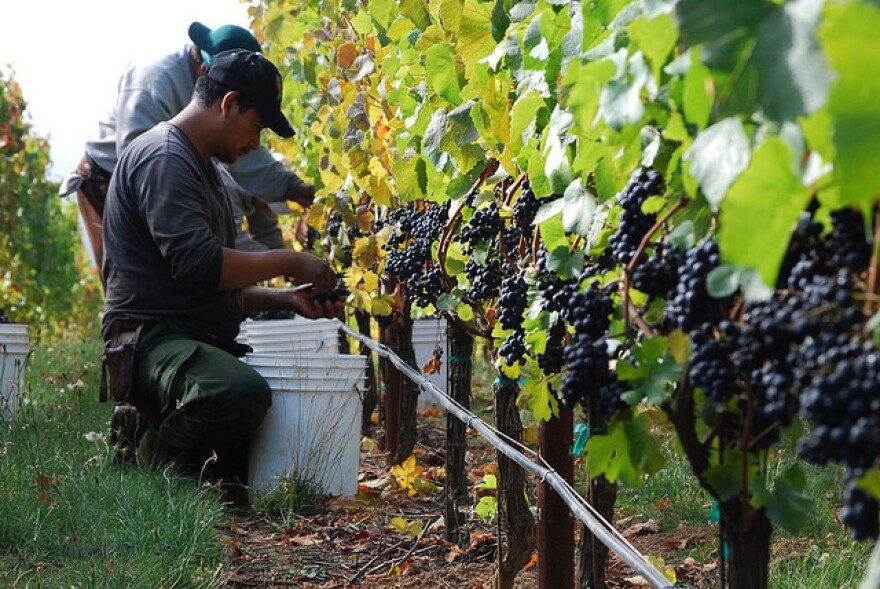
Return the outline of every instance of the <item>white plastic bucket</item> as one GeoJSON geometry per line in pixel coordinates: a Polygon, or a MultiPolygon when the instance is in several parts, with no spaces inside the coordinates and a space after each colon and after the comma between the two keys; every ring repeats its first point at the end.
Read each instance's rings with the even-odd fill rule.
{"type": "Polygon", "coordinates": [[[287,320],[248,321],[243,324],[245,342],[253,348],[255,352],[294,352],[338,354],[339,348],[338,328],[335,321],[327,319],[310,320],[299,318],[287,320]]]}
{"type": "Polygon", "coordinates": [[[359,463],[362,402],[356,388],[363,378],[366,357],[359,355],[303,354],[254,354],[246,355],[244,360],[267,379],[272,389],[272,405],[255,434],[249,460],[249,485],[254,493],[262,495],[274,490],[281,478],[313,484],[323,493],[335,496],[352,496],[356,494],[359,463]]]}
{"type": "Polygon", "coordinates": [[[28,355],[30,351],[29,338],[26,324],[0,323],[0,415],[5,419],[13,419],[19,415],[20,399],[25,391],[25,368],[28,355]]]}
{"type": "MultiPolygon", "coordinates": [[[[447,377],[448,371],[446,322],[445,318],[420,318],[413,321],[412,338],[417,366],[420,371],[433,357],[435,348],[439,346],[442,350],[440,371],[433,374],[421,374],[435,386],[443,392],[447,391],[447,377]]],[[[422,391],[419,396],[417,410],[425,410],[434,405],[432,398],[428,393],[422,391]]]]}

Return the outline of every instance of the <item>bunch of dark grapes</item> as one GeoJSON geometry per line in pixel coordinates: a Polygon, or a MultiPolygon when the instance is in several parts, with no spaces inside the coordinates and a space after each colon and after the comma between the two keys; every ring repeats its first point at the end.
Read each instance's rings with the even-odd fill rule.
{"type": "Polygon", "coordinates": [[[543,301],[543,309],[549,312],[560,312],[567,307],[572,297],[577,291],[577,280],[563,279],[555,272],[548,269],[547,264],[548,252],[542,245],[538,251],[536,269],[536,285],[543,301]]]}
{"type": "Polygon", "coordinates": [[[436,303],[438,295],[446,291],[442,273],[439,267],[436,266],[421,274],[413,274],[407,281],[407,288],[411,297],[417,306],[423,307],[427,307],[436,303]]]}
{"type": "Polygon", "coordinates": [[[539,198],[534,194],[529,180],[524,180],[521,185],[520,193],[513,206],[513,216],[514,224],[521,229],[527,237],[531,237],[533,233],[532,225],[539,209],[545,204],[558,199],[562,195],[556,194],[545,197],[539,198]]]}
{"type": "Polygon", "coordinates": [[[731,358],[735,343],[735,338],[716,337],[714,326],[710,323],[706,323],[699,329],[692,331],[690,335],[693,349],[688,373],[693,385],[701,389],[707,396],[720,403],[725,402],[737,392],[737,370],[731,358]]]}
{"type": "Polygon", "coordinates": [[[457,239],[463,244],[465,253],[471,255],[481,244],[490,243],[504,230],[504,222],[497,203],[493,201],[487,206],[475,210],[472,217],[461,227],[457,239]]]}
{"type": "Polygon", "coordinates": [[[610,381],[608,385],[601,388],[599,393],[598,406],[598,410],[603,417],[609,418],[618,412],[629,409],[628,403],[622,398],[624,394],[630,391],[631,387],[627,382],[619,380],[616,371],[611,371],[609,374],[610,381]]]}
{"type": "Polygon", "coordinates": [[[499,349],[499,354],[504,360],[506,365],[511,366],[515,363],[522,364],[525,362],[526,349],[524,333],[520,330],[509,333],[499,349]]]}
{"type": "Polygon", "coordinates": [[[344,284],[342,277],[337,278],[337,284],[334,289],[314,296],[312,300],[321,304],[328,302],[334,303],[346,300],[350,293],[350,292],[344,284]]]}
{"type": "Polygon", "coordinates": [[[706,323],[716,324],[722,320],[730,303],[730,299],[722,300],[714,299],[708,294],[706,280],[709,272],[720,265],[720,257],[717,245],[712,239],[705,239],[699,244],[686,250],[683,263],[678,267],[678,278],[673,297],[667,300],[666,309],[666,317],[672,326],[687,332],[699,327],[706,323]]]}
{"type": "Polygon", "coordinates": [[[523,318],[528,302],[528,286],[526,282],[524,271],[502,280],[501,294],[498,303],[499,312],[498,316],[501,327],[507,330],[518,330],[522,328],[523,318]]]}
{"type": "Polygon", "coordinates": [[[432,266],[432,247],[441,235],[449,213],[449,201],[439,205],[433,204],[421,211],[413,207],[393,211],[389,218],[394,230],[384,246],[388,253],[385,264],[385,269],[405,285],[413,297],[417,305],[425,307],[436,303],[437,296],[447,291],[440,269],[432,266]]]}
{"type": "Polygon", "coordinates": [[[563,311],[564,318],[574,329],[570,343],[565,349],[567,369],[560,392],[565,406],[571,408],[578,403],[583,403],[610,382],[609,356],[607,342],[605,337],[610,326],[613,304],[610,294],[601,288],[597,281],[593,281],[585,291],[574,294],[569,304],[563,311]]]}
{"type": "Polygon", "coordinates": [[[870,262],[872,247],[865,230],[864,219],[862,213],[854,209],[842,209],[831,213],[832,231],[830,239],[832,259],[835,265],[840,268],[844,268],[854,273],[859,273],[866,269],[870,262]]]}
{"type": "Polygon", "coordinates": [[[843,506],[840,511],[840,518],[843,523],[850,528],[853,539],[859,541],[876,539],[880,533],[880,504],[877,499],[865,491],[857,487],[857,480],[865,475],[863,469],[854,469],[844,476],[843,506]]]}
{"type": "Polygon", "coordinates": [[[254,313],[249,315],[249,319],[256,321],[279,320],[295,319],[298,315],[293,311],[289,311],[277,310],[275,311],[263,311],[254,313]]]}
{"type": "Polygon", "coordinates": [[[466,276],[469,280],[471,285],[466,293],[469,298],[474,301],[488,300],[497,296],[502,283],[503,278],[510,273],[509,269],[497,258],[490,258],[484,265],[480,265],[473,260],[469,260],[465,265],[464,271],[466,276]]]}
{"type": "Polygon", "coordinates": [[[338,239],[342,230],[343,217],[339,212],[333,211],[328,216],[325,228],[326,234],[334,239],[338,239]]]}
{"type": "Polygon", "coordinates": [[[9,323],[10,321],[4,314],[0,313],[0,324],[5,323],[9,323]]]}
{"type": "Polygon", "coordinates": [[[653,252],[650,258],[636,267],[632,277],[632,286],[647,295],[650,301],[659,298],[668,299],[673,292],[678,283],[678,273],[684,261],[684,252],[673,245],[664,243],[660,243],[653,247],[653,252]]]}
{"type": "Polygon", "coordinates": [[[614,258],[618,264],[628,264],[635,255],[641,241],[656,222],[656,215],[643,213],[642,206],[650,196],[661,194],[664,189],[662,177],[657,171],[651,170],[641,172],[638,177],[631,181],[618,196],[616,202],[622,209],[617,229],[609,240],[614,258]]]}
{"type": "Polygon", "coordinates": [[[498,301],[498,318],[501,328],[514,331],[507,336],[498,353],[504,358],[507,364],[512,366],[514,362],[524,363],[526,350],[523,327],[523,315],[528,303],[528,286],[525,279],[524,270],[502,280],[501,294],[498,301]]]}
{"type": "Polygon", "coordinates": [[[539,367],[546,375],[561,373],[565,365],[565,340],[566,330],[565,323],[560,320],[556,320],[551,326],[548,332],[546,347],[543,354],[538,354],[536,359],[539,367]]]}

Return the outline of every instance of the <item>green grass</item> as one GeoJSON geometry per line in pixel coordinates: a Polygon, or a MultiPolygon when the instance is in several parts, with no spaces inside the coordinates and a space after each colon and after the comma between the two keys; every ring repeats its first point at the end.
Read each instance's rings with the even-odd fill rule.
{"type": "MultiPolygon", "coordinates": [[[[804,529],[795,534],[776,528],[773,538],[773,553],[770,566],[770,588],[775,589],[835,589],[856,587],[861,579],[872,547],[870,543],[858,543],[849,539],[847,531],[837,518],[842,487],[839,467],[818,467],[796,459],[793,441],[787,447],[773,453],[767,460],[768,476],[780,474],[796,463],[805,471],[807,483],[803,493],[813,502],[814,508],[809,515],[804,529]]],[[[714,501],[698,484],[687,462],[677,451],[671,434],[661,432],[662,450],[667,462],[666,467],[656,474],[646,477],[637,488],[619,488],[617,507],[618,519],[637,514],[641,521],[656,519],[661,531],[671,531],[680,525],[693,526],[710,523],[714,501]]],[[[717,539],[709,545],[689,546],[680,552],[680,560],[688,556],[704,563],[717,558],[717,539]]]]}
{"type": "Polygon", "coordinates": [[[214,587],[224,558],[214,530],[224,514],[218,493],[168,472],[113,464],[105,437],[113,405],[97,402],[98,365],[100,348],[98,340],[38,348],[29,359],[27,386],[19,419],[0,422],[0,587],[214,587]]]}

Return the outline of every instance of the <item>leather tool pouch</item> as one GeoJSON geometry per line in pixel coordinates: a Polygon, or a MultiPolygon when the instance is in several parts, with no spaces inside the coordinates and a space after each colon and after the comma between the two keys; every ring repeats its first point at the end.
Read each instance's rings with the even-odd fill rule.
{"type": "Polygon", "coordinates": [[[111,336],[104,349],[99,397],[101,402],[106,402],[110,397],[116,405],[124,404],[129,401],[132,385],[136,347],[143,329],[143,324],[128,324],[124,323],[114,325],[111,331],[111,336]]]}

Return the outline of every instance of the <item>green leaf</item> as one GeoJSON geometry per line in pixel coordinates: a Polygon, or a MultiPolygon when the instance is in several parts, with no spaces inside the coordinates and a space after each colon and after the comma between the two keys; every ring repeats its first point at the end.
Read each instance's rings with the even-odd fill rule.
{"type": "Polygon", "coordinates": [[[507,28],[511,21],[505,8],[505,4],[504,0],[496,0],[492,10],[490,24],[490,31],[494,40],[500,43],[506,33],[507,28]]]}
{"type": "MultiPolygon", "coordinates": [[[[681,0],[676,7],[682,38],[687,47],[702,46],[704,61],[711,69],[725,73],[715,79],[719,84],[717,92],[723,114],[752,113],[759,109],[773,119],[791,120],[814,111],[823,105],[826,99],[830,77],[824,58],[815,39],[815,32],[824,0],[805,0],[781,3],[770,0],[681,0]]],[[[848,30],[843,33],[850,38],[859,37],[848,30]]]]}
{"type": "Polygon", "coordinates": [[[751,505],[757,508],[764,507],[770,520],[790,532],[796,534],[802,532],[811,519],[814,506],[812,501],[803,494],[806,483],[806,476],[799,465],[794,464],[781,476],[776,478],[773,490],[769,491],[764,484],[764,477],[754,476],[750,482],[752,493],[751,505]]]}
{"type": "Polygon", "coordinates": [[[651,63],[651,67],[654,77],[659,79],[663,65],[674,47],[678,37],[678,31],[673,15],[665,14],[650,20],[644,15],[628,25],[628,31],[631,38],[642,51],[651,63]]]}
{"type": "Polygon", "coordinates": [[[694,51],[690,53],[690,65],[684,78],[683,93],[683,109],[686,122],[696,125],[700,129],[704,129],[709,123],[713,102],[713,97],[707,90],[707,83],[711,76],[709,69],[696,58],[694,51]]]}
{"type": "Polygon", "coordinates": [[[373,24],[371,18],[365,11],[358,11],[354,18],[351,19],[351,23],[354,28],[360,35],[364,35],[373,30],[373,24]]]}
{"type": "Polygon", "coordinates": [[[841,205],[871,203],[880,192],[880,176],[877,172],[880,152],[880,103],[875,99],[880,93],[880,46],[877,42],[877,32],[880,28],[880,9],[875,5],[852,2],[848,3],[829,3],[819,36],[837,77],[830,93],[828,108],[834,120],[834,142],[837,158],[835,165],[839,180],[841,205]]]}
{"type": "Polygon", "coordinates": [[[580,274],[583,269],[584,257],[584,253],[581,249],[572,254],[567,246],[560,246],[552,251],[547,260],[547,268],[555,272],[564,279],[572,278],[580,274]]]}
{"type": "Polygon", "coordinates": [[[448,117],[447,112],[443,107],[435,111],[432,115],[428,126],[425,131],[423,139],[422,152],[423,156],[437,169],[442,169],[444,152],[441,145],[448,129],[448,117]]]}
{"type": "Polygon", "coordinates": [[[477,0],[464,0],[460,27],[457,32],[458,43],[456,49],[457,53],[468,67],[479,62],[483,58],[491,54],[496,47],[497,43],[492,34],[491,25],[494,4],[477,0]]]}
{"type": "Polygon", "coordinates": [[[737,291],[739,284],[739,269],[735,266],[728,264],[724,264],[715,268],[709,272],[706,283],[708,294],[714,298],[724,298],[732,295],[737,291]]]}
{"type": "Polygon", "coordinates": [[[524,392],[528,397],[527,405],[537,421],[547,421],[553,417],[554,413],[558,413],[558,408],[556,400],[549,387],[548,382],[541,379],[529,379],[525,385],[524,392]]]}
{"type": "Polygon", "coordinates": [[[722,501],[733,498],[741,492],[743,482],[742,477],[742,465],[741,460],[742,454],[740,448],[735,448],[725,452],[724,459],[722,463],[710,466],[705,473],[705,478],[722,501]]]}
{"type": "Polygon", "coordinates": [[[443,293],[438,296],[436,305],[435,306],[438,312],[452,311],[461,303],[460,298],[450,293],[443,293]]]}
{"type": "Polygon", "coordinates": [[[644,414],[631,419],[613,419],[609,422],[607,435],[591,435],[586,444],[587,462],[591,476],[605,475],[612,484],[619,480],[625,485],[636,486],[643,475],[655,473],[661,469],[665,463],[656,438],[649,433],[650,421],[644,414]]]}
{"type": "Polygon", "coordinates": [[[689,172],[699,183],[707,200],[716,211],[732,183],[748,166],[750,155],[749,140],[739,118],[729,118],[713,125],[698,135],[682,158],[690,163],[689,172]]]}
{"type": "Polygon", "coordinates": [[[368,11],[370,15],[382,29],[387,29],[396,13],[397,5],[393,0],[371,0],[368,6],[368,11]]]}
{"type": "Polygon", "coordinates": [[[564,192],[563,198],[564,206],[562,217],[563,225],[566,231],[578,234],[583,237],[588,237],[592,228],[593,218],[596,208],[596,199],[583,185],[581,179],[577,178],[571,182],[564,192]]]}
{"type": "Polygon", "coordinates": [[[424,30],[431,24],[431,19],[426,0],[400,0],[400,14],[404,16],[414,23],[417,28],[424,30]]]}
{"type": "Polygon", "coordinates": [[[645,110],[641,95],[644,89],[648,89],[648,96],[656,92],[650,90],[654,85],[654,81],[640,51],[628,59],[627,48],[622,48],[611,58],[617,67],[617,75],[606,83],[599,98],[599,117],[605,120],[611,128],[620,131],[625,125],[634,125],[640,121],[645,110]]]}
{"type": "Polygon", "coordinates": [[[572,180],[570,168],[565,148],[557,142],[553,142],[548,147],[545,162],[545,174],[548,179],[551,193],[556,194],[563,193],[572,180]]]}
{"type": "Polygon", "coordinates": [[[515,154],[535,133],[535,122],[538,111],[542,108],[546,108],[545,101],[538,92],[532,91],[518,97],[514,103],[511,111],[510,126],[510,130],[511,142],[510,147],[515,154]]]}
{"type": "Polygon", "coordinates": [[[460,147],[474,142],[481,138],[471,116],[471,110],[474,105],[473,100],[468,102],[448,113],[447,119],[449,123],[447,135],[453,140],[455,145],[460,147]]]}
{"type": "Polygon", "coordinates": [[[740,266],[755,268],[766,285],[775,285],[780,264],[787,248],[790,234],[800,214],[809,202],[811,194],[793,170],[791,149],[780,137],[771,137],[756,149],[750,165],[730,189],[721,211],[721,227],[719,235],[719,248],[725,261],[740,266]]]}
{"type": "Polygon", "coordinates": [[[565,209],[565,203],[564,199],[558,199],[542,205],[537,212],[533,224],[540,224],[563,213],[565,209]]]}
{"type": "Polygon", "coordinates": [[[445,42],[431,46],[425,53],[425,60],[428,82],[433,90],[449,102],[456,105],[461,102],[460,89],[452,48],[445,42]]]}
{"type": "Polygon", "coordinates": [[[562,221],[560,216],[554,216],[538,224],[540,228],[541,236],[543,242],[547,250],[552,252],[561,247],[568,249],[570,244],[563,226],[562,221]]]}

